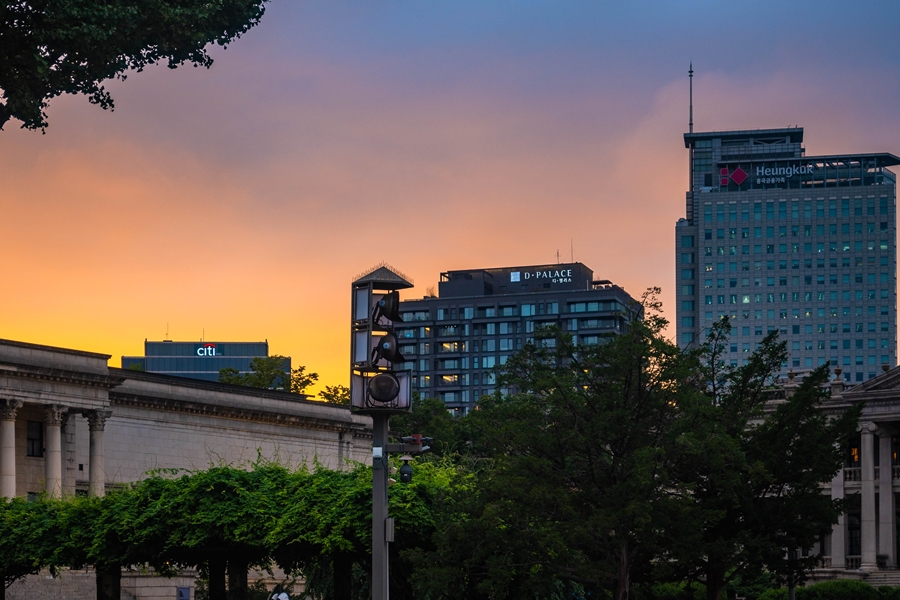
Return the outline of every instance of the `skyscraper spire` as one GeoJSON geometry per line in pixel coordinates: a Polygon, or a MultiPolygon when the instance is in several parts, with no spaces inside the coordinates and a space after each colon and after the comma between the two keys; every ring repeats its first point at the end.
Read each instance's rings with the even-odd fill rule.
{"type": "Polygon", "coordinates": [[[689,132],[693,134],[693,115],[692,92],[692,81],[693,77],[692,60],[689,67],[689,83],[690,90],[689,109],[689,132]]]}

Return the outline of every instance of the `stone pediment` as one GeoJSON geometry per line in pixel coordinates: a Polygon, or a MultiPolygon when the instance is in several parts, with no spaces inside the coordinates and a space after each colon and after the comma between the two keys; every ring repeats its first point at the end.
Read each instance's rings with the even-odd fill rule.
{"type": "Polygon", "coordinates": [[[842,395],[843,399],[851,401],[861,401],[877,399],[893,399],[900,400],[900,367],[894,367],[884,372],[873,378],[845,390],[842,395]]]}

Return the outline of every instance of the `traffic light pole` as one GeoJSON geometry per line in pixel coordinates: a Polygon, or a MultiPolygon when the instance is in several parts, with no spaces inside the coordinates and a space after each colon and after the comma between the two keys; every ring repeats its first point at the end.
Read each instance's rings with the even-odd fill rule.
{"type": "Polygon", "coordinates": [[[389,415],[382,413],[373,413],[373,466],[372,507],[372,600],[389,600],[389,587],[388,542],[386,533],[388,512],[387,498],[388,476],[388,451],[387,453],[389,415]],[[376,456],[380,452],[381,457],[376,456]]]}

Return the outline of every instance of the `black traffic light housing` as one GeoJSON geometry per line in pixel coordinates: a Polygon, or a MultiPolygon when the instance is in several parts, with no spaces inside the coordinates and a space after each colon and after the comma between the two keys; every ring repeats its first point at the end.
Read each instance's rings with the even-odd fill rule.
{"type": "Polygon", "coordinates": [[[393,413],[408,412],[411,408],[411,377],[409,371],[398,367],[406,361],[400,350],[398,336],[395,330],[395,323],[402,323],[399,290],[412,287],[411,283],[403,276],[383,263],[369,271],[352,284],[351,357],[351,411],[366,413],[393,413]]]}

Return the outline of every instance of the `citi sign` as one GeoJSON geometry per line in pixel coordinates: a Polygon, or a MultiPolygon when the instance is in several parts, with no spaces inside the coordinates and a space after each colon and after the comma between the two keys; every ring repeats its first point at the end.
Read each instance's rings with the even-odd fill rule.
{"type": "Polygon", "coordinates": [[[198,348],[196,352],[198,356],[216,356],[216,345],[211,343],[207,343],[198,348]]]}

